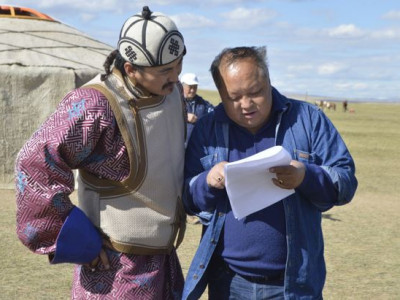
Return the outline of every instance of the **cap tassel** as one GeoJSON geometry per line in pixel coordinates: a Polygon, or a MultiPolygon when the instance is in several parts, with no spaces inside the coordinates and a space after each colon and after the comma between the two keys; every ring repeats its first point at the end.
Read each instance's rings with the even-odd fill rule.
{"type": "Polygon", "coordinates": [[[144,6],[142,12],[142,17],[147,20],[150,20],[152,12],[150,10],[148,6],[144,6]]]}

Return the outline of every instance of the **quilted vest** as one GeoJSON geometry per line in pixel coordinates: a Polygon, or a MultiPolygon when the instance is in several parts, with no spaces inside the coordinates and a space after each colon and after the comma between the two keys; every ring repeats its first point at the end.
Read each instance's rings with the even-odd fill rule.
{"type": "Polygon", "coordinates": [[[128,90],[120,73],[116,70],[103,82],[99,75],[82,87],[98,89],[108,100],[112,109],[127,149],[130,162],[130,175],[121,182],[100,178],[81,169],[78,178],[78,192],[79,206],[109,241],[114,249],[121,252],[140,255],[168,254],[173,249],[175,241],[178,235],[176,247],[181,243],[185,229],[185,214],[182,206],[181,197],[183,182],[185,124],[185,113],[181,94],[176,86],[171,94],[164,96],[136,97],[128,90]]]}

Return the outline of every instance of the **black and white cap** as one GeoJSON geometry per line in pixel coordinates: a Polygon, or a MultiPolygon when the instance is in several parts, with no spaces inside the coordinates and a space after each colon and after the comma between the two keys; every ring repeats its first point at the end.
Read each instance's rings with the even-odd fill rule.
{"type": "Polygon", "coordinates": [[[178,30],[174,22],[168,17],[160,13],[152,13],[146,5],[143,9],[142,14],[138,14],[131,17],[125,22],[121,30],[118,45],[118,49],[123,58],[135,65],[147,67],[160,66],[170,63],[180,57],[185,52],[185,48],[183,36],[178,30]]]}

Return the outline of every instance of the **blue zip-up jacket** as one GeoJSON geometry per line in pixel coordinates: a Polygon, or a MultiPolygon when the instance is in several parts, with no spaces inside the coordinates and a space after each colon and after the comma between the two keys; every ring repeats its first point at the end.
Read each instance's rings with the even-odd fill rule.
{"type": "MultiPolygon", "coordinates": [[[[214,110],[214,106],[209,102],[204,99],[200,96],[196,94],[193,99],[190,100],[186,99],[185,100],[186,109],[188,113],[192,113],[196,115],[198,119],[199,119],[206,114],[214,110]]],[[[187,122],[187,130],[186,145],[190,137],[195,124],[187,122]]]]}
{"type": "MultiPolygon", "coordinates": [[[[296,192],[283,200],[286,220],[287,248],[287,258],[284,283],[285,299],[322,299],[322,292],[326,275],[325,263],[323,253],[324,248],[321,224],[321,213],[331,208],[335,205],[342,205],[350,202],[354,195],[357,187],[354,162],[342,138],[331,122],[322,111],[315,106],[305,102],[286,98],[275,89],[272,90],[273,102],[278,101],[285,107],[278,117],[276,128],[276,145],[282,146],[291,153],[293,159],[303,162],[307,166],[317,165],[324,169],[331,179],[337,191],[337,198],[333,199],[323,196],[324,187],[303,193],[296,192]]],[[[204,225],[202,238],[187,275],[182,299],[198,299],[205,289],[207,283],[206,276],[207,267],[218,242],[229,207],[227,201],[216,201],[215,211],[203,212],[195,205],[196,189],[196,180],[204,179],[205,172],[209,171],[213,166],[222,161],[228,161],[229,143],[229,122],[222,118],[218,118],[215,110],[197,122],[186,152],[185,169],[185,184],[183,200],[186,211],[190,214],[197,214],[202,220],[204,225]]],[[[214,191],[214,193],[223,192],[223,190],[214,191]]],[[[305,180],[311,177],[306,175],[305,180]]]]}

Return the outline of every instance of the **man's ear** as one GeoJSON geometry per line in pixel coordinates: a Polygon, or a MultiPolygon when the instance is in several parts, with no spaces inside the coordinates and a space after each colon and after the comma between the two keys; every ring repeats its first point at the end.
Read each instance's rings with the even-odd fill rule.
{"type": "Polygon", "coordinates": [[[136,71],[136,70],[131,63],[127,62],[125,62],[124,65],[124,69],[128,77],[134,77],[134,75],[136,71]]]}

